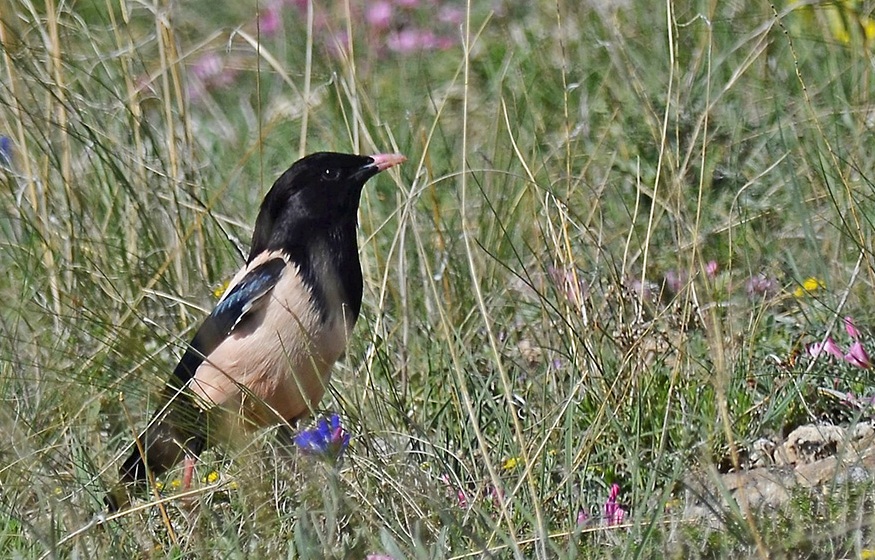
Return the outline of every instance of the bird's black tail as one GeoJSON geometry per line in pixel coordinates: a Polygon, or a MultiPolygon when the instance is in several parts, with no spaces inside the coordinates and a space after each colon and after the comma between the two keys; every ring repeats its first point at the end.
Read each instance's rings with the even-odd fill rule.
{"type": "Polygon", "coordinates": [[[153,419],[135,443],[132,452],[119,468],[119,481],[114,488],[105,495],[104,502],[111,513],[126,508],[129,504],[131,492],[135,492],[145,486],[150,476],[158,477],[180,462],[185,455],[197,457],[206,445],[206,436],[204,412],[194,405],[190,396],[179,392],[168,406],[153,419]]]}

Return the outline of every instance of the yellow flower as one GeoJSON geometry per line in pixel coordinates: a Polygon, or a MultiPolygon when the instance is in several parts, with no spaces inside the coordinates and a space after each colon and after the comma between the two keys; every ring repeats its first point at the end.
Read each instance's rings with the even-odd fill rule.
{"type": "Polygon", "coordinates": [[[205,477],[205,482],[209,484],[214,484],[219,478],[219,474],[217,471],[213,470],[208,473],[205,477]]]}
{"type": "Polygon", "coordinates": [[[164,483],[161,481],[156,481],[156,485],[155,483],[156,488],[159,492],[163,490],[164,488],[164,483]]]}
{"type": "Polygon", "coordinates": [[[520,462],[519,457],[512,457],[503,462],[502,469],[506,471],[512,470],[516,468],[520,462]]]}
{"type": "Polygon", "coordinates": [[[875,34],[875,22],[864,13],[861,0],[837,0],[829,2],[813,3],[802,0],[792,0],[789,5],[799,8],[802,18],[794,27],[801,25],[808,28],[818,25],[818,21],[825,21],[828,31],[837,42],[846,45],[851,45],[855,37],[863,41],[866,47],[870,47],[875,34]]]}
{"type": "Polygon", "coordinates": [[[226,281],[216,287],[213,291],[213,295],[217,300],[223,295],[227,288],[229,284],[230,280],[226,280],[226,281]]]}
{"type": "Polygon", "coordinates": [[[176,489],[178,489],[181,485],[182,484],[180,479],[173,479],[170,484],[171,488],[176,489]]]}
{"type": "Polygon", "coordinates": [[[875,559],[875,549],[862,549],[860,552],[860,559],[863,560],[871,560],[875,559]]]}
{"type": "Polygon", "coordinates": [[[872,40],[875,31],[872,20],[861,13],[859,3],[851,0],[840,0],[836,2],[822,5],[821,9],[825,12],[827,23],[834,38],[845,45],[850,45],[852,39],[851,28],[858,30],[862,35],[862,39],[866,41],[872,40]]]}
{"type": "Polygon", "coordinates": [[[801,298],[825,287],[825,285],[822,281],[815,277],[807,277],[800,286],[797,286],[793,293],[794,297],[801,298]]]}
{"type": "Polygon", "coordinates": [[[861,22],[863,29],[864,34],[867,40],[867,41],[871,41],[875,36],[875,21],[868,18],[862,18],[861,22]]]}

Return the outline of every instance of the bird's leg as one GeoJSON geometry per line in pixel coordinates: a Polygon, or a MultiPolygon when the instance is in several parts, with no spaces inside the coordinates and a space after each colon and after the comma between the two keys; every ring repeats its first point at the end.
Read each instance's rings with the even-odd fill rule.
{"type": "Polygon", "coordinates": [[[197,457],[187,454],[186,455],[184,461],[184,469],[181,489],[184,493],[189,490],[194,473],[197,457]]]}

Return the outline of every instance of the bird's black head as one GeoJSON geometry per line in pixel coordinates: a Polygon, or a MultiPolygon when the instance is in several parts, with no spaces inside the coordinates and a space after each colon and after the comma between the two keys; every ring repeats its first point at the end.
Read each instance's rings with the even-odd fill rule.
{"type": "Polygon", "coordinates": [[[378,173],[404,161],[404,156],[397,154],[381,154],[370,156],[325,152],[319,152],[305,157],[295,163],[277,179],[262,203],[256,223],[249,260],[264,250],[284,249],[301,242],[309,236],[355,228],[357,211],[362,189],[366,181],[378,173]]]}

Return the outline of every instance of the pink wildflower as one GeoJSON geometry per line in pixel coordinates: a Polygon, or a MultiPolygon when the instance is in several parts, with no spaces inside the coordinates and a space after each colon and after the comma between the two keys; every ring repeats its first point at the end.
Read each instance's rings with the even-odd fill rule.
{"type": "Polygon", "coordinates": [[[767,276],[764,272],[749,278],[745,285],[745,290],[749,298],[754,299],[765,297],[770,297],[776,294],[778,290],[778,280],[772,276],[767,276]]]}
{"type": "Polygon", "coordinates": [[[855,341],[851,346],[847,354],[843,355],[843,359],[856,367],[866,369],[871,368],[871,361],[866,351],[861,342],[855,341]]]}
{"type": "Polygon", "coordinates": [[[224,67],[224,62],[220,56],[213,52],[208,52],[197,59],[191,67],[192,74],[197,78],[205,81],[213,78],[221,73],[224,67]]]}
{"type": "Polygon", "coordinates": [[[458,503],[459,507],[465,509],[468,507],[468,500],[466,495],[462,489],[458,489],[454,487],[452,483],[448,474],[443,474],[439,479],[444,482],[450,490],[454,492],[458,503]]]}
{"type": "Polygon", "coordinates": [[[549,275],[561,294],[572,304],[579,307],[588,296],[588,286],[585,280],[578,277],[572,270],[562,267],[555,267],[549,266],[548,271],[549,275]]]}
{"type": "Polygon", "coordinates": [[[608,526],[613,526],[622,524],[627,513],[617,502],[620,490],[619,484],[614,483],[611,487],[608,499],[604,505],[604,512],[606,521],[608,526]]]}
{"type": "Polygon", "coordinates": [[[258,28],[262,36],[270,36],[275,34],[282,28],[282,16],[281,12],[282,6],[280,2],[270,2],[258,16],[258,28]]]}
{"type": "Polygon", "coordinates": [[[391,23],[393,14],[393,8],[389,1],[382,0],[374,2],[368,4],[365,13],[365,20],[373,27],[377,29],[388,29],[391,23]]]}
{"type": "Polygon", "coordinates": [[[589,521],[589,515],[583,508],[578,511],[576,522],[578,526],[586,525],[589,521]]]}
{"type": "Polygon", "coordinates": [[[628,288],[635,295],[649,301],[653,299],[654,295],[654,291],[657,287],[654,283],[650,282],[642,281],[638,278],[634,278],[629,281],[628,288]]]}
{"type": "Polygon", "coordinates": [[[844,317],[844,325],[848,336],[854,340],[859,340],[860,334],[855,325],[853,319],[849,316],[844,317]]]}
{"type": "Polygon", "coordinates": [[[488,496],[491,497],[493,504],[496,508],[500,506],[504,498],[504,494],[502,489],[492,486],[491,485],[487,493],[488,496]]]}
{"type": "Polygon", "coordinates": [[[402,54],[406,54],[421,50],[428,50],[434,43],[436,38],[432,32],[413,28],[408,28],[392,34],[388,36],[386,43],[389,49],[402,54]]]}
{"type": "Polygon", "coordinates": [[[813,358],[817,358],[824,352],[840,359],[845,359],[845,356],[842,350],[834,340],[829,336],[825,341],[813,343],[808,346],[807,349],[808,354],[813,358]]]}
{"type": "Polygon", "coordinates": [[[454,47],[458,42],[452,37],[448,36],[437,36],[434,42],[433,48],[441,51],[450,49],[454,47]]]}
{"type": "Polygon", "coordinates": [[[685,272],[673,269],[666,272],[664,278],[665,285],[669,291],[675,294],[679,293],[686,283],[687,281],[687,276],[685,272]]]}
{"type": "Polygon", "coordinates": [[[465,15],[465,9],[456,6],[444,5],[439,8],[437,18],[439,22],[455,25],[459,25],[464,21],[465,15]]]}
{"type": "Polygon", "coordinates": [[[222,87],[232,84],[238,72],[233,68],[229,67],[228,63],[224,58],[213,52],[209,52],[196,59],[191,68],[191,74],[206,88],[222,87]]]}
{"type": "Polygon", "coordinates": [[[465,509],[468,507],[468,502],[467,497],[463,490],[457,490],[457,496],[458,504],[460,508],[465,509]]]}
{"type": "Polygon", "coordinates": [[[706,264],[705,268],[705,272],[708,278],[713,279],[716,277],[718,270],[718,264],[716,260],[711,260],[706,264]]]}
{"type": "Polygon", "coordinates": [[[326,49],[329,54],[333,56],[338,56],[348,51],[349,50],[350,42],[348,34],[344,31],[339,31],[328,35],[326,39],[326,49]]]}
{"type": "Polygon", "coordinates": [[[450,37],[439,36],[431,31],[417,28],[406,28],[399,31],[389,34],[386,39],[386,45],[390,51],[402,54],[408,54],[419,51],[445,50],[453,47],[455,43],[454,39],[450,37]]]}

